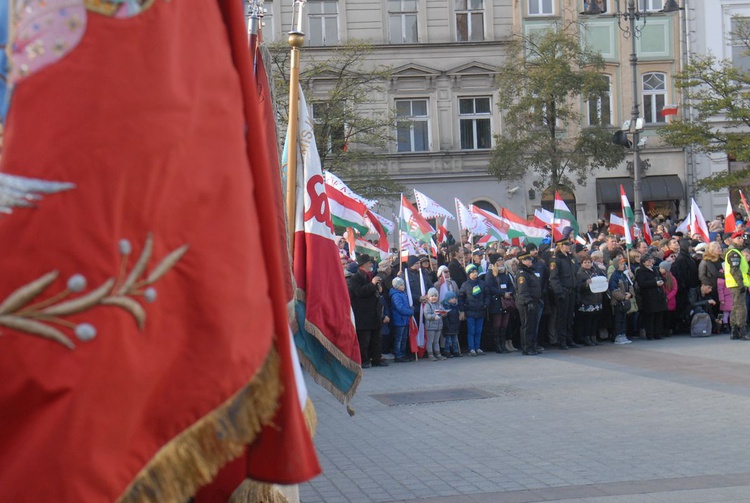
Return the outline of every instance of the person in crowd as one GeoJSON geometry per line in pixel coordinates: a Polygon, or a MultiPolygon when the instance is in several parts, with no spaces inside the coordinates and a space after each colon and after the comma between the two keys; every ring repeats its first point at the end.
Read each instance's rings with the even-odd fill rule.
{"type": "Polygon", "coordinates": [[[730,313],[730,326],[731,332],[730,339],[735,340],[750,340],[745,331],[747,320],[747,313],[745,299],[748,287],[750,287],[750,277],[748,273],[748,262],[742,252],[744,245],[744,234],[740,230],[731,235],[731,245],[725,254],[724,265],[724,277],[726,285],[732,294],[732,309],[730,313]]]}
{"type": "Polygon", "coordinates": [[[727,289],[725,279],[722,277],[717,280],[719,308],[721,315],[721,333],[731,333],[730,326],[730,315],[733,303],[732,293],[728,287],[727,289]]]}
{"type": "Polygon", "coordinates": [[[606,239],[606,248],[604,252],[604,256],[605,262],[609,266],[614,258],[617,256],[617,252],[622,250],[618,243],[618,239],[616,235],[609,234],[606,239]]]}
{"type": "MultiPolygon", "coordinates": [[[[689,301],[687,317],[690,321],[694,315],[698,313],[705,313],[711,315],[711,313],[714,309],[716,302],[713,297],[711,284],[706,283],[702,283],[699,287],[695,287],[691,289],[688,295],[688,301],[689,301]]],[[[716,328],[716,319],[711,316],[712,324],[712,328],[716,328]]]]}
{"type": "Polygon", "coordinates": [[[526,251],[519,256],[520,264],[517,279],[517,286],[516,301],[521,321],[521,346],[523,355],[538,355],[537,325],[539,318],[537,312],[540,308],[542,297],[542,283],[533,267],[534,261],[530,252],[526,251]]]}
{"type": "Polygon", "coordinates": [[[647,253],[649,247],[647,243],[643,240],[638,240],[634,247],[641,255],[647,253]]]}
{"type": "Polygon", "coordinates": [[[426,255],[419,255],[418,258],[420,267],[422,271],[421,272],[427,276],[433,285],[437,280],[437,276],[435,270],[431,268],[431,262],[430,258],[426,255]]]}
{"type": "Polygon", "coordinates": [[[667,311],[664,320],[664,336],[672,336],[676,322],[676,297],[678,289],[678,285],[677,281],[671,273],[672,262],[665,260],[659,263],[659,272],[663,279],[664,283],[662,287],[667,300],[667,311]]]}
{"type": "Polygon", "coordinates": [[[641,259],[641,265],[637,270],[635,274],[635,281],[638,286],[640,294],[639,311],[641,317],[646,339],[649,340],[662,338],[664,327],[663,322],[664,316],[668,309],[666,296],[662,288],[664,281],[658,271],[654,269],[654,259],[652,255],[646,254],[641,259]]]}
{"type": "Polygon", "coordinates": [[[695,261],[689,255],[690,241],[685,239],[679,241],[675,240],[670,240],[670,248],[677,256],[673,264],[671,271],[678,283],[678,290],[676,302],[676,309],[679,317],[684,318],[681,329],[686,330],[688,326],[689,320],[684,316],[687,310],[688,304],[688,293],[690,289],[700,286],[700,281],[698,271],[698,266],[695,261]],[[679,249],[675,251],[675,244],[679,249]]]}
{"type": "Polygon", "coordinates": [[[593,261],[589,255],[584,255],[580,258],[581,266],[576,274],[577,288],[577,297],[575,313],[575,333],[579,338],[579,342],[586,346],[593,346],[598,345],[598,323],[602,307],[602,292],[592,292],[591,286],[593,279],[598,276],[604,277],[599,268],[593,266],[593,261]]]}
{"type": "Polygon", "coordinates": [[[422,268],[418,257],[409,255],[407,265],[408,267],[404,272],[403,278],[407,286],[406,292],[413,310],[413,314],[418,324],[422,323],[420,313],[422,304],[427,301],[426,292],[434,286],[426,269],[422,268]]]}
{"type": "Polygon", "coordinates": [[[438,268],[438,280],[435,286],[439,292],[439,301],[441,302],[445,299],[445,295],[449,292],[458,293],[459,287],[452,277],[449,267],[443,265],[438,268]]]}
{"type": "Polygon", "coordinates": [[[628,344],[632,342],[627,336],[627,315],[630,308],[630,304],[635,301],[632,281],[627,268],[627,263],[623,257],[616,257],[613,261],[614,270],[610,277],[608,290],[610,294],[612,308],[614,316],[614,330],[615,336],[614,343],[619,345],[628,344]]]}
{"type": "Polygon", "coordinates": [[[507,344],[509,322],[512,310],[516,309],[514,296],[515,290],[513,282],[501,255],[493,253],[490,257],[492,265],[485,279],[490,299],[488,310],[490,317],[494,345],[496,353],[510,353],[507,344]]]}
{"type": "Polygon", "coordinates": [[[410,361],[407,350],[407,344],[409,336],[409,323],[410,319],[413,315],[405,289],[405,282],[401,277],[395,277],[392,282],[392,287],[389,293],[391,308],[391,318],[394,340],[394,350],[395,362],[401,363],[410,361]]]}
{"type": "MultiPolygon", "coordinates": [[[[533,243],[529,242],[524,246],[524,251],[532,256],[532,269],[534,273],[541,281],[541,285],[543,294],[539,301],[539,307],[537,310],[537,317],[538,315],[535,334],[536,350],[543,353],[544,349],[540,341],[540,329],[545,308],[545,297],[544,292],[548,289],[549,283],[549,272],[546,262],[540,256],[538,247],[533,243]]],[[[519,269],[520,272],[520,264],[519,269]]]]}
{"type": "Polygon", "coordinates": [[[480,276],[484,275],[486,271],[486,262],[484,256],[484,252],[481,248],[477,248],[473,250],[471,257],[473,263],[477,268],[479,277],[480,276]]]}
{"type": "Polygon", "coordinates": [[[465,271],[464,258],[464,250],[460,245],[454,244],[449,247],[450,260],[448,266],[451,278],[456,283],[459,288],[467,278],[465,271]]]}
{"type": "Polygon", "coordinates": [[[427,293],[428,301],[424,306],[425,329],[427,341],[427,352],[428,358],[432,361],[444,360],[447,358],[440,353],[439,340],[443,325],[443,316],[444,312],[439,302],[439,294],[436,288],[432,287],[427,293]]]}
{"type": "Polygon", "coordinates": [[[571,243],[564,229],[562,238],[557,241],[557,247],[550,264],[550,287],[555,296],[556,310],[556,316],[555,323],[559,349],[566,350],[570,347],[581,347],[573,341],[572,332],[575,303],[576,275],[576,263],[570,252],[571,248],[571,243]]]}
{"type": "Polygon", "coordinates": [[[382,342],[380,332],[381,317],[379,313],[379,299],[382,293],[381,278],[373,274],[374,260],[370,255],[364,254],[359,256],[357,260],[358,270],[348,279],[347,284],[355,321],[355,326],[360,348],[362,367],[367,369],[371,366],[388,366],[382,358],[382,342]]]}
{"type": "Polygon", "coordinates": [[[443,336],[445,343],[444,350],[445,348],[447,358],[462,357],[460,350],[458,339],[459,326],[460,322],[459,317],[458,298],[456,293],[452,292],[447,292],[442,303],[443,308],[446,312],[443,322],[443,336]]]}
{"type": "Polygon", "coordinates": [[[489,298],[486,286],[484,282],[478,279],[479,273],[477,266],[474,264],[469,264],[466,268],[468,279],[461,287],[459,293],[459,308],[466,318],[468,331],[467,337],[468,341],[469,355],[472,356],[482,355],[483,351],[480,347],[483,324],[489,302],[489,298]]]}

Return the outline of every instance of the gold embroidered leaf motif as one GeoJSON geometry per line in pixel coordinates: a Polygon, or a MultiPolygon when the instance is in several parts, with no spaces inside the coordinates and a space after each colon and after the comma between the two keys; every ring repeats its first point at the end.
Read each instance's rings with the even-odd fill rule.
{"type": "Polygon", "coordinates": [[[37,321],[10,315],[4,315],[0,317],[0,326],[5,326],[12,329],[36,335],[53,340],[63,345],[69,349],[74,349],[74,343],[60,331],[55,328],[37,321]]]}
{"type": "Polygon", "coordinates": [[[102,305],[109,305],[119,307],[129,312],[135,319],[139,329],[143,329],[145,324],[146,315],[145,311],[141,305],[130,297],[117,295],[106,297],[100,301],[102,305]]]}
{"type": "Polygon", "coordinates": [[[153,237],[152,233],[148,233],[142,252],[137,262],[125,281],[116,292],[120,296],[128,293],[137,280],[144,272],[153,250],[153,237]]]}
{"type": "Polygon", "coordinates": [[[5,300],[0,306],[0,316],[9,313],[25,305],[34,298],[43,292],[59,275],[59,271],[52,271],[32,282],[19,288],[10,295],[5,300]]]}
{"type": "Polygon", "coordinates": [[[147,284],[151,284],[156,281],[173,267],[187,251],[190,245],[183,245],[183,246],[175,250],[165,257],[154,269],[147,278],[145,282],[147,284]]]}
{"type": "Polygon", "coordinates": [[[87,294],[78,298],[51,306],[41,310],[40,313],[46,316],[57,316],[68,315],[80,312],[90,308],[98,304],[108,293],[114,284],[115,280],[111,278],[98,288],[87,294]]]}

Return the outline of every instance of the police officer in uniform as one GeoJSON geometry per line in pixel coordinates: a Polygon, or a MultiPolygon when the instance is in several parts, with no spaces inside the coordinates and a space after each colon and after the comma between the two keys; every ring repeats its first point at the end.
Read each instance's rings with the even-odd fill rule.
{"type": "Polygon", "coordinates": [[[733,305],[730,314],[730,318],[731,334],[730,339],[735,340],[750,340],[750,338],[744,333],[747,315],[745,300],[745,296],[750,283],[749,266],[747,261],[741,251],[744,241],[744,234],[739,230],[730,237],[731,244],[725,255],[724,266],[725,283],[732,294],[733,305]]]}
{"type": "Polygon", "coordinates": [[[520,262],[516,280],[516,302],[521,320],[521,334],[522,350],[524,355],[537,355],[537,335],[538,313],[540,306],[542,293],[541,280],[535,273],[533,266],[533,257],[528,251],[519,256],[520,262]]]}
{"type": "Polygon", "coordinates": [[[566,350],[570,347],[575,348],[581,347],[573,341],[573,320],[576,296],[575,296],[577,264],[571,252],[572,244],[569,237],[571,229],[567,227],[563,230],[563,237],[556,242],[557,248],[552,257],[549,268],[550,272],[549,284],[555,298],[556,308],[555,321],[558,345],[561,350],[566,350]]]}

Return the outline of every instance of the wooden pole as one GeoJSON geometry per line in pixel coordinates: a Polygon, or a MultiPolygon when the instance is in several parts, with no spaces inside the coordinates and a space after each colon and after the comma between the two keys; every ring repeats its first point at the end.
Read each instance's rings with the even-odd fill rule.
{"type": "Polygon", "coordinates": [[[286,205],[288,225],[288,239],[290,255],[293,256],[294,248],[294,239],[296,223],[297,171],[297,163],[299,122],[299,83],[300,49],[304,44],[304,34],[301,30],[303,5],[304,1],[299,1],[294,2],[295,14],[293,30],[289,32],[288,42],[291,47],[290,66],[289,111],[289,127],[287,137],[287,170],[286,205]]]}

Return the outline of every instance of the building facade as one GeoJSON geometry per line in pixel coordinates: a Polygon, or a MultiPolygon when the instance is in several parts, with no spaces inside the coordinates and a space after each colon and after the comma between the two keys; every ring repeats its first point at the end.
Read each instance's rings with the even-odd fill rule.
{"type": "MultiPolygon", "coordinates": [[[[548,29],[557,22],[581,20],[583,42],[602,52],[608,65],[603,75],[610,83],[610,92],[591,103],[580,102],[583,128],[591,121],[605,122],[615,132],[630,115],[633,94],[630,61],[630,42],[618,27],[617,0],[599,0],[605,13],[598,16],[581,16],[587,5],[584,0],[392,0],[376,2],[369,0],[308,0],[302,29],[306,34],[302,65],[306,58],[324,58],[342,42],[357,39],[373,43],[372,63],[393,66],[393,76],[382,96],[374,97],[372,114],[395,109],[394,143],[382,155],[382,162],[394,179],[423,192],[449,209],[455,198],[497,212],[502,206],[522,216],[533,216],[534,209],[552,204],[550,190],[533,190],[531,174],[519,182],[500,182],[486,172],[495,135],[503,132],[502,112],[497,106],[496,70],[505,60],[508,41],[516,34],[548,29]]],[[[648,16],[637,23],[638,93],[647,144],[642,148],[644,205],[652,216],[663,213],[684,217],[686,176],[684,152],[660,144],[656,131],[666,122],[660,111],[665,105],[679,102],[671,80],[682,62],[680,16],[659,13],[662,0],[638,0],[648,16]]],[[[615,170],[594,173],[583,185],[569,188],[567,197],[582,226],[619,209],[619,183],[625,184],[632,201],[631,154],[626,160],[615,170]]],[[[292,4],[265,0],[264,38],[284,41],[292,21],[292,4]]]]}

